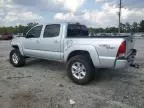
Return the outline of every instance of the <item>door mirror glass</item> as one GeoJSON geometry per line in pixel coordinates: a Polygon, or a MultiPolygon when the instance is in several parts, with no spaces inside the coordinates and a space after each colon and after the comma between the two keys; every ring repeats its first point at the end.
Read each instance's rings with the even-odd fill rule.
{"type": "Polygon", "coordinates": [[[28,34],[27,33],[26,38],[31,38],[36,37],[32,34],[28,34]]]}

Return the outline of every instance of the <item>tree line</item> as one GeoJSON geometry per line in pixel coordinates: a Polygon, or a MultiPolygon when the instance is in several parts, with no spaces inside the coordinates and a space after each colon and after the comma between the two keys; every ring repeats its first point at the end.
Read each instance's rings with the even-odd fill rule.
{"type": "MultiPolygon", "coordinates": [[[[14,34],[21,33],[25,33],[32,27],[38,24],[39,23],[33,22],[35,23],[29,23],[26,25],[21,25],[13,27],[14,26],[6,27],[0,27],[0,33],[1,35],[6,34],[14,34]]],[[[124,23],[126,24],[121,23],[121,28],[120,26],[121,32],[122,33],[131,33],[144,32],[144,20],[140,21],[139,23],[135,22],[134,21],[131,25],[129,22],[124,23]]],[[[92,33],[116,33],[118,32],[118,28],[116,27],[109,27],[105,28],[89,28],[89,31],[92,33]]]]}
{"type": "MultiPolygon", "coordinates": [[[[122,23],[121,22],[120,26],[121,33],[131,33],[144,32],[144,20],[140,21],[139,23],[135,22],[134,21],[131,25],[129,22],[124,23],[126,24],[122,23]]],[[[105,28],[89,28],[89,31],[93,33],[118,33],[118,27],[109,27],[105,28]]]]}
{"type": "Polygon", "coordinates": [[[0,27],[0,33],[1,35],[12,34],[22,33],[26,33],[29,29],[38,24],[39,23],[33,22],[35,23],[29,23],[26,25],[13,26],[15,27],[12,26],[8,27],[0,27]]]}

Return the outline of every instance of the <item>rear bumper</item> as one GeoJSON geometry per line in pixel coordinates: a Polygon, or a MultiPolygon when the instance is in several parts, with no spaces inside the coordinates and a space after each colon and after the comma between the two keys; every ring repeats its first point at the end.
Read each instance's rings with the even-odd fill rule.
{"type": "Polygon", "coordinates": [[[133,64],[135,57],[137,52],[136,49],[132,49],[130,54],[125,58],[121,58],[116,60],[115,63],[115,64],[114,68],[117,69],[122,69],[127,67],[131,65],[132,64],[133,64]]]}

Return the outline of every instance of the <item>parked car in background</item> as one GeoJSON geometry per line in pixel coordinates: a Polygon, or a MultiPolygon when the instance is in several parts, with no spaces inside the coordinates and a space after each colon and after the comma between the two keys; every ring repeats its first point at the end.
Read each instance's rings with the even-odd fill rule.
{"type": "Polygon", "coordinates": [[[4,35],[0,35],[0,40],[11,40],[13,38],[12,34],[8,34],[4,35]]]}

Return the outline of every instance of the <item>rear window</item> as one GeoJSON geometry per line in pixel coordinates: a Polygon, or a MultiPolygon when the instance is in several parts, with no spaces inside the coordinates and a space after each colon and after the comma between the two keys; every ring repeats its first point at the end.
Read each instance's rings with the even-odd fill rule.
{"type": "Polygon", "coordinates": [[[85,25],[73,24],[69,24],[68,27],[67,33],[67,37],[88,37],[88,30],[86,26],[85,25]]]}

